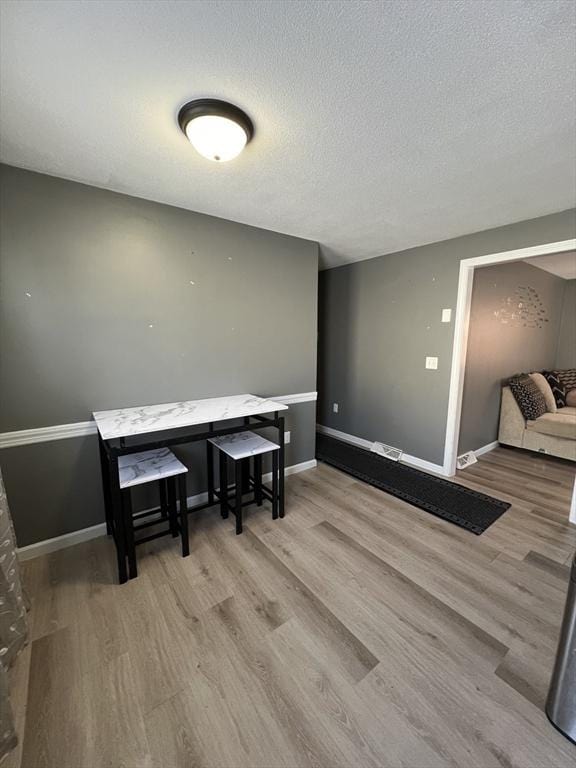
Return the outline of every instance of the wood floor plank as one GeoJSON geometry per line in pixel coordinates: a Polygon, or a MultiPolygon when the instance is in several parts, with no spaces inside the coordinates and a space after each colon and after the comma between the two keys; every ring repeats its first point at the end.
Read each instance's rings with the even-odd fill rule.
{"type": "Polygon", "coordinates": [[[538,552],[530,551],[524,559],[524,562],[537,568],[540,575],[545,574],[552,577],[553,582],[560,584],[563,589],[568,584],[570,569],[566,564],[561,564],[556,561],[550,559],[538,552]]]}
{"type": "Polygon", "coordinates": [[[146,576],[142,575],[122,587],[120,599],[121,607],[121,620],[131,639],[128,655],[135,679],[134,693],[144,715],[182,690],[186,685],[188,677],[193,674],[198,662],[198,655],[189,633],[181,631],[174,623],[163,620],[163,611],[164,605],[159,593],[146,576]]]}
{"type": "Polygon", "coordinates": [[[236,607],[236,598],[228,598],[204,613],[199,619],[200,635],[205,641],[200,661],[188,685],[181,692],[153,710],[145,717],[151,743],[158,737],[158,743],[152,747],[158,764],[186,767],[190,765],[233,766],[312,765],[296,736],[306,727],[304,721],[293,734],[292,721],[299,717],[298,711],[291,713],[263,663],[263,637],[244,617],[242,610],[236,607]]]}
{"type": "MultiPolygon", "coordinates": [[[[237,656],[236,668],[243,666],[251,673],[251,679],[261,687],[266,712],[280,725],[298,754],[297,763],[304,761],[318,765],[342,765],[341,746],[335,744],[334,734],[320,723],[310,710],[305,706],[301,689],[294,691],[288,683],[298,671],[292,668],[289,658],[284,657],[279,667],[274,667],[270,662],[269,655],[262,646],[263,637],[256,632],[253,624],[248,621],[239,604],[234,599],[226,601],[218,606],[214,610],[221,624],[232,636],[237,656]]],[[[276,640],[276,632],[273,638],[267,649],[274,647],[276,640]]],[[[256,730],[255,739],[261,739],[261,735],[256,730]]]]}
{"type": "Polygon", "coordinates": [[[442,554],[427,547],[424,539],[412,537],[408,526],[403,532],[392,527],[372,510],[358,507],[352,519],[338,515],[338,522],[348,526],[355,538],[367,548],[401,571],[415,582],[433,590],[438,597],[506,645],[520,637],[526,637],[528,642],[534,642],[533,637],[555,638],[555,608],[542,599],[537,602],[542,612],[534,611],[533,596],[526,593],[524,587],[495,577],[490,562],[472,568],[465,559],[454,557],[453,548],[442,554]]]}
{"type": "Polygon", "coordinates": [[[28,644],[19,654],[9,672],[9,683],[12,694],[10,704],[12,709],[15,729],[18,736],[18,743],[13,751],[4,756],[2,763],[2,768],[21,768],[23,742],[22,735],[25,729],[28,693],[30,662],[32,644],[28,644]]]}
{"type": "MultiPolygon", "coordinates": [[[[506,651],[506,647],[496,639],[455,612],[420,586],[412,582],[396,570],[381,562],[370,572],[370,564],[358,557],[362,570],[350,577],[345,568],[337,573],[334,569],[329,585],[323,577],[325,571],[321,542],[317,540],[309,542],[298,541],[290,548],[280,531],[273,539],[267,536],[267,541],[291,569],[298,571],[307,585],[341,620],[345,619],[350,629],[360,640],[374,649],[378,658],[392,654],[414,653],[421,645],[434,647],[439,657],[446,653],[458,661],[464,669],[469,668],[471,656],[478,665],[492,672],[506,651]],[[411,605],[410,614],[406,612],[406,605],[411,605]]],[[[345,550],[339,550],[339,559],[345,561],[345,550]]]]}
{"type": "Polygon", "coordinates": [[[564,485],[549,477],[543,478],[528,472],[515,474],[514,479],[510,478],[508,469],[487,461],[479,461],[468,468],[466,474],[478,477],[485,481],[490,481],[494,483],[505,482],[507,488],[512,489],[517,497],[531,499],[536,495],[554,502],[561,502],[569,500],[571,495],[571,489],[568,485],[564,485]]]}
{"type": "Polygon", "coordinates": [[[373,594],[378,602],[386,605],[414,631],[416,638],[423,637],[427,643],[444,643],[446,649],[453,652],[455,647],[464,650],[466,658],[486,658],[491,665],[502,658],[508,650],[502,643],[469,621],[460,613],[452,609],[426,589],[413,582],[402,573],[359,544],[351,537],[330,523],[324,522],[314,529],[322,532],[330,546],[335,547],[343,559],[347,554],[356,564],[358,581],[373,594]],[[405,607],[408,603],[412,608],[412,618],[405,617],[405,607]]]}
{"type": "Polygon", "coordinates": [[[238,577],[250,570],[250,562],[264,580],[285,603],[288,611],[300,618],[337,665],[355,682],[361,678],[377,665],[378,659],[371,650],[352,633],[345,622],[342,622],[272,550],[249,530],[247,530],[240,545],[232,548],[230,539],[219,539],[214,551],[233,567],[236,558],[240,561],[240,570],[238,577]]]}
{"type": "Polygon", "coordinates": [[[555,651],[546,646],[542,646],[536,649],[513,645],[494,673],[542,711],[544,707],[550,681],[550,673],[554,663],[555,651]]]}
{"type": "Polygon", "coordinates": [[[236,537],[232,520],[222,520],[216,507],[190,519],[191,556],[181,559],[178,540],[167,538],[144,546],[139,553],[139,578],[120,587],[115,584],[115,559],[111,543],[105,537],[25,563],[24,580],[32,601],[32,643],[11,678],[22,747],[9,758],[9,768],[402,768],[566,768],[576,764],[576,749],[548,723],[543,710],[562,613],[569,567],[576,544],[576,528],[567,522],[574,467],[561,461],[500,447],[457,476],[458,483],[510,501],[512,507],[479,537],[325,465],[287,479],[286,519],[272,521],[269,504],[247,510],[244,534],[236,537]]]}
{"type": "Polygon", "coordinates": [[[272,663],[286,691],[290,691],[291,700],[306,712],[314,727],[323,732],[325,741],[337,749],[329,764],[345,766],[358,765],[370,767],[408,765],[444,766],[445,762],[410,726],[405,717],[386,702],[380,701],[377,708],[370,707],[356,686],[350,685],[329,662],[314,640],[296,620],[292,620],[277,630],[269,640],[272,663]]]}
{"type": "Polygon", "coordinates": [[[427,734],[438,751],[443,750],[451,765],[487,768],[505,766],[521,766],[525,768],[568,768],[574,760],[573,746],[557,732],[549,734],[550,725],[544,714],[521,694],[496,676],[463,676],[448,663],[438,664],[433,655],[426,657],[419,654],[410,659],[410,664],[400,665],[391,657],[384,659],[374,671],[358,684],[362,694],[375,703],[382,697],[390,698],[400,710],[408,716],[416,732],[427,734]]]}
{"type": "Polygon", "coordinates": [[[503,446],[499,447],[481,456],[478,462],[504,468],[510,471],[512,480],[519,477],[528,476],[532,478],[537,477],[542,479],[546,482],[559,482],[569,487],[573,487],[575,468],[573,462],[548,456],[541,456],[527,452],[503,446]]]}
{"type": "Polygon", "coordinates": [[[126,654],[104,664],[84,668],[77,654],[70,628],[64,628],[34,641],[32,647],[28,693],[28,704],[22,756],[22,768],[66,768],[137,765],[146,768],[151,765],[143,718],[135,694],[136,682],[126,654]]]}

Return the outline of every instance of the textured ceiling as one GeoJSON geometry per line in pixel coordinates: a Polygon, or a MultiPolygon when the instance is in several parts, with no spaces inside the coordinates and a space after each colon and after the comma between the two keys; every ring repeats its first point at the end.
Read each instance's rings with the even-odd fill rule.
{"type": "Polygon", "coordinates": [[[538,257],[526,260],[530,264],[543,270],[568,280],[576,279],[576,252],[572,251],[563,253],[538,257]]]}
{"type": "Polygon", "coordinates": [[[575,203],[574,117],[575,113],[574,28],[575,6],[572,1],[468,0],[419,0],[376,2],[264,2],[81,1],[1,2],[1,158],[3,162],[319,241],[325,266],[354,261],[569,208],[575,203]],[[180,104],[198,96],[215,96],[233,101],[250,113],[256,125],[256,137],[239,159],[220,166],[198,157],[178,128],[175,120],[180,104]]]}

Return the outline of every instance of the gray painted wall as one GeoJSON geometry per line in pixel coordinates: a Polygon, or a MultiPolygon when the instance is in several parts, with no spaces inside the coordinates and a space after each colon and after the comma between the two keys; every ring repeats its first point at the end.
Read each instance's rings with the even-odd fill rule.
{"type": "Polygon", "coordinates": [[[527,263],[515,262],[476,269],[474,277],[460,429],[459,453],[480,448],[497,440],[502,381],[515,373],[554,368],[566,281],[527,263]],[[512,309],[516,309],[519,301],[525,304],[515,293],[522,287],[534,289],[542,302],[546,316],[536,328],[510,316],[512,309]],[[513,307],[507,305],[507,299],[512,299],[513,307]]]}
{"type": "Polygon", "coordinates": [[[454,323],[441,324],[442,308],[455,308],[460,259],[573,238],[576,234],[575,210],[560,213],[364,261],[325,271],[320,275],[319,312],[318,422],[322,424],[370,440],[378,440],[401,447],[405,452],[439,464],[443,461],[454,323]],[[439,356],[438,371],[424,370],[425,356],[439,356]],[[340,404],[339,414],[332,413],[333,401],[340,404]]]}
{"type": "MultiPolygon", "coordinates": [[[[316,351],[318,247],[315,243],[2,165],[0,195],[0,251],[2,280],[0,298],[0,387],[1,393],[0,432],[90,420],[92,410],[247,392],[270,396],[316,390],[316,351]]],[[[103,520],[94,437],[6,449],[0,455],[20,546],[94,524],[103,520]]],[[[308,460],[314,457],[314,404],[291,406],[288,427],[294,431],[287,455],[288,465],[308,460]]],[[[191,472],[190,492],[204,488],[200,470],[191,472]]]]}
{"type": "Polygon", "coordinates": [[[571,280],[566,282],[558,346],[555,364],[555,367],[559,369],[576,368],[576,280],[571,280]]]}

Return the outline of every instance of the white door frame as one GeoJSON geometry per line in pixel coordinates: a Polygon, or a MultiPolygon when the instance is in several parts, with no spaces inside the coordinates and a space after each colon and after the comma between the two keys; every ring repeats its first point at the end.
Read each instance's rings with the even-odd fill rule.
{"type": "MultiPolygon", "coordinates": [[[[518,261],[537,256],[548,255],[576,249],[576,238],[563,241],[553,242],[531,247],[501,252],[462,260],[460,266],[457,299],[451,372],[443,469],[445,475],[451,476],[455,475],[458,446],[467,347],[474,272],[475,268],[494,264],[518,261]]],[[[576,524],[576,483],[575,483],[570,520],[576,524]]]]}

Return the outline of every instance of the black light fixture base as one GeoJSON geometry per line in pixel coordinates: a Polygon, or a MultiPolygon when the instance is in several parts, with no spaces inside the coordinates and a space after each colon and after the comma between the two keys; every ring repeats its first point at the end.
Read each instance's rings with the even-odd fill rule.
{"type": "Polygon", "coordinates": [[[239,124],[245,131],[247,138],[247,144],[251,140],[254,134],[254,126],[251,120],[244,111],[232,104],[218,99],[203,98],[191,101],[183,105],[179,111],[178,116],[178,122],[181,129],[186,136],[186,128],[190,121],[200,116],[211,115],[227,118],[239,124]]]}

